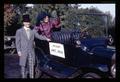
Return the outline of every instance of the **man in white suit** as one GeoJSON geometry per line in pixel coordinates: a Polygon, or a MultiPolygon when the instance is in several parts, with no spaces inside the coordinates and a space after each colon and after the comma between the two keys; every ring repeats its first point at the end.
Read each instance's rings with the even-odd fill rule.
{"type": "Polygon", "coordinates": [[[30,29],[30,19],[28,14],[24,14],[26,15],[23,15],[23,27],[17,30],[16,35],[16,44],[17,52],[20,58],[19,63],[21,67],[21,72],[22,78],[26,78],[27,77],[26,70],[26,66],[28,65],[30,78],[34,78],[34,69],[35,59],[34,44],[34,39],[35,37],[41,40],[45,40],[49,41],[51,40],[46,37],[38,34],[36,30],[32,29],[34,30],[30,29]]]}

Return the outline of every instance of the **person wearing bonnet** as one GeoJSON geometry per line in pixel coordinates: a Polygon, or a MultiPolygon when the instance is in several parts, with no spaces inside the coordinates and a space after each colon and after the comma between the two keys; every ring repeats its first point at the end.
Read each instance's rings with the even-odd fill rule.
{"type": "Polygon", "coordinates": [[[38,14],[37,19],[36,25],[35,28],[39,34],[40,32],[41,34],[46,36],[47,38],[51,39],[51,32],[53,28],[58,28],[56,29],[60,28],[60,18],[58,17],[56,12],[53,12],[53,15],[48,14],[50,13],[44,12],[42,12],[38,14]]]}

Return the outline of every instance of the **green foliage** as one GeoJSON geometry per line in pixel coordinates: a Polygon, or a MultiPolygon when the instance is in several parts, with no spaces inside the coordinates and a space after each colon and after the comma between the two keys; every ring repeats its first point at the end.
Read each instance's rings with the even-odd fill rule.
{"type": "Polygon", "coordinates": [[[4,4],[4,27],[10,26],[14,21],[14,18],[16,14],[13,10],[13,9],[12,5],[8,4],[4,4]]]}
{"type": "MultiPolygon", "coordinates": [[[[83,29],[87,27],[89,27],[89,29],[87,29],[93,36],[97,35],[102,36],[100,35],[104,34],[104,31],[106,27],[105,26],[106,22],[105,21],[105,16],[99,16],[89,15],[91,16],[87,15],[80,15],[81,13],[85,14],[83,13],[102,13],[103,15],[103,12],[96,8],[92,7],[84,9],[82,8],[77,8],[81,5],[75,4],[75,6],[71,6],[71,4],[34,4],[34,7],[32,8],[28,8],[27,9],[26,4],[13,4],[14,9],[13,10],[16,14],[14,15],[19,17],[19,19],[17,23],[23,23],[21,22],[23,13],[29,13],[31,18],[31,21],[32,25],[35,25],[37,16],[41,11],[45,11],[51,13],[53,17],[55,16],[55,12],[57,12],[57,14],[60,18],[61,22],[61,26],[68,29],[73,28],[78,28],[83,29]]],[[[107,13],[108,15],[108,20],[109,18],[108,25],[111,26],[113,24],[112,17],[109,13],[107,13]]],[[[6,24],[7,23],[3,24],[6,25],[6,24]]]]}

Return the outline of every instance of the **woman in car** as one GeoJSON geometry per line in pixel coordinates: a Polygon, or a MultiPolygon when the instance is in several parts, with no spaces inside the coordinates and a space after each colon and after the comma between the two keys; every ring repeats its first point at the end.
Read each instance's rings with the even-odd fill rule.
{"type": "Polygon", "coordinates": [[[35,28],[38,32],[38,33],[42,33],[41,34],[46,36],[47,38],[51,39],[51,34],[52,28],[60,28],[59,23],[60,25],[60,19],[57,15],[57,13],[53,14],[55,15],[51,17],[53,18],[51,18],[50,14],[45,12],[40,12],[42,13],[38,14],[37,18],[37,22],[35,28]]]}

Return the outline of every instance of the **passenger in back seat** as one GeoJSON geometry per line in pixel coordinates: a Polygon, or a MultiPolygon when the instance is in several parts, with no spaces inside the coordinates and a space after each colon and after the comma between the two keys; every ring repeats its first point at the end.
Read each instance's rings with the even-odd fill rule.
{"type": "Polygon", "coordinates": [[[41,32],[42,35],[45,35],[47,38],[51,39],[51,30],[52,30],[52,28],[56,27],[55,28],[60,28],[59,24],[60,24],[60,18],[57,16],[57,11],[55,16],[52,16],[53,18],[52,20],[51,17],[49,13],[46,13],[46,12],[42,12],[38,15],[38,17],[37,17],[37,22],[35,28],[38,32],[41,32]],[[55,17],[56,16],[56,17],[55,17]]]}

